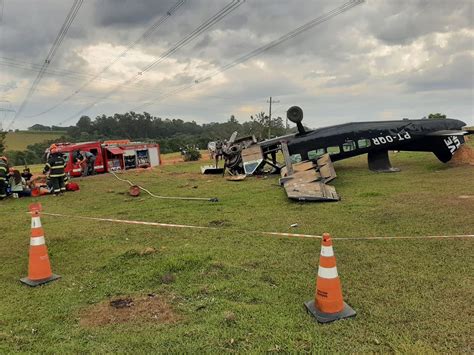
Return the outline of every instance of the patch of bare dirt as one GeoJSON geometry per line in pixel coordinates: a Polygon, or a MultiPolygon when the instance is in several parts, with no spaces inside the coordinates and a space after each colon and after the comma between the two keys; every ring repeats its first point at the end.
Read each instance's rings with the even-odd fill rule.
{"type": "Polygon", "coordinates": [[[153,322],[155,323],[168,324],[175,323],[181,319],[176,313],[168,302],[165,297],[153,294],[148,295],[134,298],[126,297],[116,298],[93,305],[82,311],[80,315],[80,325],[84,327],[95,327],[113,324],[153,322]]]}
{"type": "Polygon", "coordinates": [[[182,158],[180,157],[178,158],[174,158],[162,159],[161,163],[163,164],[161,165],[172,165],[184,162],[182,158]]]}
{"type": "MultiPolygon", "coordinates": [[[[161,164],[164,165],[172,165],[182,163],[184,163],[183,157],[179,156],[181,157],[172,157],[168,158],[166,157],[162,157],[161,164]]],[[[207,155],[202,154],[201,158],[198,159],[198,161],[205,161],[209,160],[207,156],[207,155]]]]}
{"type": "Polygon", "coordinates": [[[471,147],[466,145],[462,145],[455,153],[452,159],[451,160],[451,164],[456,165],[474,165],[474,149],[471,147]]]}

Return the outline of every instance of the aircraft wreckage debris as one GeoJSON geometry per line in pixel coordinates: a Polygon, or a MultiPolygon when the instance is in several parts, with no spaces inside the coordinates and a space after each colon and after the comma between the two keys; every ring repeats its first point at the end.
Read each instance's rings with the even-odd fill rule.
{"type": "Polygon", "coordinates": [[[430,119],[357,122],[343,124],[310,130],[306,130],[302,124],[303,110],[297,106],[288,108],[287,115],[288,119],[297,125],[298,132],[258,142],[253,135],[238,138],[235,131],[227,142],[213,142],[215,162],[214,166],[202,167],[203,174],[221,174],[230,173],[232,181],[241,180],[240,176],[261,175],[267,173],[281,173],[280,185],[283,186],[289,198],[298,201],[339,201],[340,198],[334,187],[327,184],[337,176],[332,162],[362,155],[367,153],[369,170],[376,172],[397,172],[401,169],[391,167],[388,150],[433,152],[439,160],[445,163],[451,160],[454,154],[462,148],[466,135],[474,134],[473,129],[466,129],[464,122],[454,119],[430,119]],[[277,155],[280,151],[283,155],[284,164],[277,162],[277,155]],[[219,158],[225,161],[222,169],[218,167],[219,158]]]}

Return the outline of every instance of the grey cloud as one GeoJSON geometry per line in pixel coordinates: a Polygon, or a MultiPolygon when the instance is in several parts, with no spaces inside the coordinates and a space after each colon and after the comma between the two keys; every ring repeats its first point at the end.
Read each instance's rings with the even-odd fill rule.
{"type": "Polygon", "coordinates": [[[17,82],[12,80],[12,81],[7,82],[4,84],[0,84],[0,92],[7,93],[17,88],[18,87],[17,82]]]}
{"type": "Polygon", "coordinates": [[[427,34],[431,32],[446,32],[461,28],[471,27],[473,23],[473,2],[468,0],[456,0],[452,1],[436,0],[408,1],[410,0],[394,1],[380,1],[374,1],[374,6],[370,12],[368,24],[370,32],[378,39],[389,44],[407,44],[419,37],[427,34]]]}
{"type": "Polygon", "coordinates": [[[162,0],[158,1],[154,0],[105,0],[98,3],[97,6],[94,18],[97,25],[102,26],[112,26],[123,27],[136,26],[145,24],[155,17],[165,15],[168,10],[178,1],[176,0],[162,0]]]}
{"type": "Polygon", "coordinates": [[[467,54],[461,54],[463,55],[456,56],[451,63],[447,63],[439,67],[430,69],[426,71],[415,73],[405,78],[404,84],[407,86],[410,91],[415,92],[439,90],[462,89],[467,89],[474,90],[473,77],[474,79],[474,56],[467,54]]]}

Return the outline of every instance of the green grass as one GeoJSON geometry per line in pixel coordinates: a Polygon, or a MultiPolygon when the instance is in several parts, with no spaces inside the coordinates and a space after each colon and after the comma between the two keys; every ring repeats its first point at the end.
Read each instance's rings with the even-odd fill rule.
{"type": "Polygon", "coordinates": [[[42,131],[21,131],[17,132],[11,132],[6,135],[6,146],[7,150],[11,151],[12,150],[21,151],[25,150],[27,146],[32,144],[45,142],[46,141],[61,137],[65,132],[57,131],[46,132],[42,131]]]}
{"type": "Polygon", "coordinates": [[[455,167],[438,162],[430,153],[401,153],[392,156],[392,164],[403,171],[396,174],[375,174],[367,170],[365,156],[336,163],[337,179],[333,182],[343,199],[336,203],[307,204],[291,202],[277,185],[277,177],[251,178],[239,183],[226,181],[219,176],[203,176],[199,174],[200,161],[166,166],[144,173],[128,172],[128,178],[161,195],[219,197],[220,203],[157,200],[145,195],[135,199],[126,195],[127,185],[107,174],[78,180],[82,190],[59,197],[48,196],[36,199],[8,200],[0,203],[2,226],[0,313],[0,352],[221,352],[225,351],[344,352],[472,352],[474,328],[472,301],[474,297],[473,239],[437,240],[334,241],[335,251],[345,299],[358,313],[356,318],[327,325],[316,324],[304,311],[303,303],[313,297],[320,242],[316,240],[266,237],[253,232],[258,230],[318,234],[329,232],[336,237],[367,236],[415,236],[447,234],[474,234],[474,198],[459,198],[459,195],[474,195],[474,168],[470,166],[455,167]],[[18,279],[26,275],[30,220],[25,212],[32,201],[41,201],[45,212],[210,226],[222,225],[217,231],[159,228],[44,216],[42,220],[54,272],[62,275],[62,279],[46,286],[32,289],[20,284],[18,279]],[[80,314],[90,306],[117,296],[141,296],[152,292],[168,298],[181,320],[173,324],[145,323],[138,322],[91,328],[79,326],[80,314]],[[163,283],[161,277],[170,272],[176,277],[175,282],[163,283]],[[157,253],[141,256],[139,252],[148,247],[157,248],[157,253]],[[232,228],[249,230],[245,232],[231,232],[232,228]]]}

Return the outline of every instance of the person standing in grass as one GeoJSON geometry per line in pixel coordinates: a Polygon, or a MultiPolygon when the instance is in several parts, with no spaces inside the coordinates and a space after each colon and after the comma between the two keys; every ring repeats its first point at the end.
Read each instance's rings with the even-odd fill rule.
{"type": "Polygon", "coordinates": [[[50,148],[50,155],[48,160],[43,171],[44,175],[49,171],[49,176],[53,189],[53,193],[56,195],[66,191],[65,184],[65,161],[62,155],[58,150],[58,149],[54,144],[50,148]]]}
{"type": "Polygon", "coordinates": [[[8,160],[5,156],[1,156],[0,159],[0,200],[2,200],[7,197],[7,177],[9,169],[8,164],[8,160]]]}

